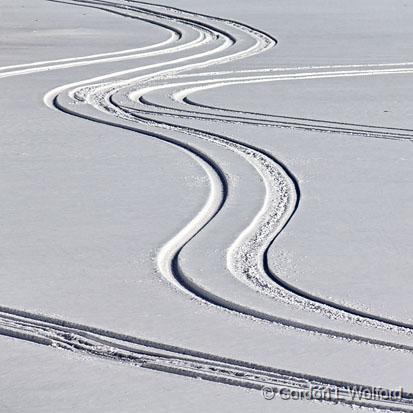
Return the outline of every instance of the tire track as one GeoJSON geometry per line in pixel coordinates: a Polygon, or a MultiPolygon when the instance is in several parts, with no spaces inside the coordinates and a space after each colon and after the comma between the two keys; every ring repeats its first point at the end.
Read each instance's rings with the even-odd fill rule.
{"type": "Polygon", "coordinates": [[[108,360],[157,371],[216,382],[223,384],[257,390],[270,389],[275,392],[280,388],[303,392],[316,388],[330,391],[331,395],[328,400],[313,400],[357,407],[363,407],[376,410],[407,412],[413,412],[413,395],[403,391],[396,401],[358,399],[353,396],[354,391],[373,391],[374,387],[298,373],[196,351],[128,336],[61,320],[20,311],[11,310],[8,314],[2,306],[2,316],[0,320],[0,334],[11,337],[108,360]]]}
{"type": "Polygon", "coordinates": [[[151,111],[139,108],[127,107],[125,108],[158,116],[167,116],[186,119],[192,119],[233,124],[240,124],[269,127],[284,128],[331,133],[346,134],[371,138],[398,140],[413,140],[413,130],[397,128],[347,123],[313,119],[308,119],[233,110],[198,103],[191,100],[188,96],[199,91],[231,85],[280,81],[287,81],[307,79],[316,79],[342,77],[373,76],[403,74],[413,74],[413,68],[392,71],[388,70],[377,70],[321,73],[285,75],[241,77],[228,79],[224,78],[209,80],[187,82],[167,83],[144,88],[130,94],[130,99],[134,102],[138,102],[148,107],[157,108],[151,111]],[[179,88],[178,91],[170,95],[174,102],[190,105],[199,109],[207,109],[209,112],[204,112],[192,110],[187,110],[155,103],[146,96],[167,88],[179,88]],[[180,87],[201,84],[202,86],[180,89],[180,87]]]}
{"type": "MultiPolygon", "coordinates": [[[[125,89],[167,76],[175,76],[182,72],[228,62],[263,52],[276,44],[273,39],[249,27],[221,19],[211,20],[227,23],[238,33],[244,31],[256,41],[254,45],[227,55],[223,53],[237,46],[237,36],[185,17],[202,15],[180,11],[184,17],[177,18],[168,14],[142,8],[128,7],[128,10],[192,25],[193,29],[209,34],[208,44],[218,43],[214,48],[194,55],[93,78],[63,86],[46,94],[44,103],[72,115],[120,128],[137,131],[180,147],[194,156],[206,172],[212,183],[212,189],[209,201],[201,212],[170,244],[160,259],[160,269],[167,278],[178,283],[186,291],[190,290],[201,299],[230,311],[265,320],[312,333],[368,344],[412,352],[412,347],[318,328],[266,315],[214,296],[210,292],[200,291],[186,278],[179,266],[178,256],[183,247],[218,213],[226,199],[227,186],[224,174],[216,164],[206,155],[180,140],[152,131],[160,128],[197,137],[235,152],[255,166],[267,185],[267,195],[276,183],[275,193],[270,193],[266,206],[274,207],[273,199],[278,199],[272,217],[276,225],[263,234],[262,238],[250,246],[254,252],[236,271],[253,270],[262,273],[264,262],[260,260],[262,253],[269,245],[269,235],[276,235],[287,224],[297,203],[294,180],[288,171],[270,155],[259,149],[228,138],[191,128],[161,122],[132,113],[117,105],[114,96],[125,89]],[[124,80],[124,76],[137,72],[167,65],[175,66],[152,73],[124,80]],[[69,106],[70,100],[86,104],[100,111],[103,115],[84,113],[81,105],[69,106]],[[126,124],[137,123],[143,125],[141,129],[126,124]],[[183,61],[209,59],[187,64],[183,61]],[[223,55],[216,58],[209,58],[214,54],[223,55]]],[[[341,387],[334,402],[371,408],[411,412],[412,396],[403,393],[400,403],[384,404],[380,402],[354,401],[349,398],[348,388],[351,384],[328,379],[285,371],[167,345],[57,319],[0,306],[0,333],[38,343],[76,351],[157,370],[261,390],[264,385],[277,386],[281,385],[305,389],[313,385],[341,387]],[[134,348],[130,343],[148,348],[134,348]],[[184,359],[181,354],[192,357],[184,359]]],[[[120,4],[104,1],[88,1],[78,0],[75,2],[90,6],[102,5],[123,8],[120,4]]],[[[241,260],[247,251],[239,250],[241,260]]],[[[200,47],[200,44],[192,44],[190,48],[200,47]]],[[[154,18],[154,25],[159,22],[154,18]]]]}

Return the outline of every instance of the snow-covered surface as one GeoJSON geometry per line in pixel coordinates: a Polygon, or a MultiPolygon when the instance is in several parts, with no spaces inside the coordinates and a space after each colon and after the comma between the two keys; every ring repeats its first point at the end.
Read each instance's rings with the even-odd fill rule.
{"type": "Polygon", "coordinates": [[[366,400],[352,401],[345,390],[347,385],[379,386],[413,392],[412,243],[412,81],[413,5],[405,1],[263,1],[252,9],[250,1],[208,1],[170,0],[169,4],[95,0],[51,1],[3,0],[1,7],[0,47],[1,119],[0,184],[1,195],[0,333],[1,363],[0,411],[250,411],[349,411],[350,407],[413,410],[413,403],[406,393],[398,403],[366,400]],[[340,404],[301,401],[265,400],[260,391],[265,385],[294,388],[318,385],[340,388],[340,404]]]}

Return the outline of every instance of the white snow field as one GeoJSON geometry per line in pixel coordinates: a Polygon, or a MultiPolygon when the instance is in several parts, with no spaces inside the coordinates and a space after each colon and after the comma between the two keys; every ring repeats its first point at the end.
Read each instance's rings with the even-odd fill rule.
{"type": "Polygon", "coordinates": [[[181,0],[1,0],[0,9],[1,150],[0,155],[1,224],[0,307],[0,412],[319,412],[380,411],[413,412],[413,230],[412,226],[413,128],[413,3],[406,0],[260,0],[197,1],[181,0]]]}

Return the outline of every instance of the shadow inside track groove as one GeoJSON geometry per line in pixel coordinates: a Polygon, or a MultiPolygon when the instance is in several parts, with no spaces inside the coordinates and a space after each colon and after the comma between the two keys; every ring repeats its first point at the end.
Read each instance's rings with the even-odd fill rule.
{"type": "MultiPolygon", "coordinates": [[[[217,111],[228,112],[236,113],[270,117],[280,119],[283,123],[284,119],[288,120],[294,120],[312,122],[317,122],[321,124],[325,124],[340,125],[335,129],[342,130],[353,130],[350,128],[341,128],[341,126],[354,126],[363,128],[379,129],[388,130],[392,130],[404,132],[413,132],[412,129],[378,126],[374,125],[358,124],[343,122],[306,118],[295,117],[289,116],[275,115],[253,112],[236,110],[232,109],[221,108],[209,105],[198,103],[192,100],[187,97],[186,96],[183,100],[186,104],[197,107],[204,108],[217,111]]],[[[405,134],[398,134],[404,136],[413,137],[413,135],[405,134]]],[[[363,129],[361,129],[353,129],[359,131],[363,129]]],[[[285,123],[290,123],[295,124],[292,122],[286,122],[285,123]]],[[[381,132],[384,133],[391,133],[389,132],[381,132]]],[[[299,125],[303,123],[297,123],[299,125]]],[[[329,126],[325,126],[326,128],[329,126]]]]}

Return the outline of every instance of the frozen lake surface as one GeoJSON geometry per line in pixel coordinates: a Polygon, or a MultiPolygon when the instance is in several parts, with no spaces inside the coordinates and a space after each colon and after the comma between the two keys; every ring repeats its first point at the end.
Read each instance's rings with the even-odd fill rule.
{"type": "Polygon", "coordinates": [[[1,173],[0,357],[2,365],[0,411],[11,412],[263,411],[306,412],[366,410],[413,412],[413,308],[412,145],[413,5],[405,0],[327,1],[282,0],[207,2],[176,0],[149,3],[132,0],[3,0],[0,7],[1,173]],[[322,400],[304,395],[316,388],[325,390],[322,400]],[[356,388],[365,392],[360,397],[351,392],[356,388]],[[372,396],[375,387],[384,394],[372,396]]]}

